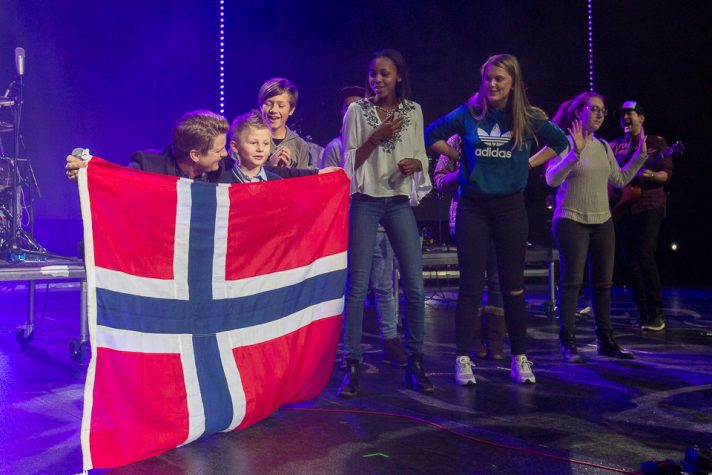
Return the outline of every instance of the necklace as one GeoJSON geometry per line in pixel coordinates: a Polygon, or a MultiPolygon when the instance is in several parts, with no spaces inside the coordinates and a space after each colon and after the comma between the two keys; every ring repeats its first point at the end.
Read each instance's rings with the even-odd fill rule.
{"type": "Polygon", "coordinates": [[[389,120],[393,115],[398,107],[398,105],[395,106],[391,108],[387,108],[379,106],[375,104],[374,103],[375,108],[386,114],[386,116],[383,121],[389,120]]]}

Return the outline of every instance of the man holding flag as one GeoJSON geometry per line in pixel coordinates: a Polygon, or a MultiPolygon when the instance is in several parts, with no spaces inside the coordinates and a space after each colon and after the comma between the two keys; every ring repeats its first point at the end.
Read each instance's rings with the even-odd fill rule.
{"type": "MultiPolygon", "coordinates": [[[[149,457],[213,433],[247,427],[267,416],[282,405],[316,397],[329,379],[341,324],[346,268],[348,179],[341,173],[303,178],[311,183],[283,180],[230,186],[211,184],[211,173],[218,171],[225,132],[218,126],[206,149],[189,145],[188,154],[175,152],[182,146],[176,143],[164,154],[165,176],[141,173],[93,157],[84,167],[67,168],[68,175],[78,170],[85,236],[90,329],[92,352],[87,378],[82,436],[85,469],[118,466],[149,457]],[[287,249],[279,244],[288,236],[293,245],[287,249]],[[303,203],[299,210],[294,210],[293,202],[303,203]]],[[[184,115],[191,118],[205,110],[184,115]]]]}

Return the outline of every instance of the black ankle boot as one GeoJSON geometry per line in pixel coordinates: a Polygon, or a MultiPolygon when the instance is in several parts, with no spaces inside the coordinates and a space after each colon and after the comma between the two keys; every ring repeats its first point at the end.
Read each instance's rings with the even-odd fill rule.
{"type": "Polygon", "coordinates": [[[563,361],[567,363],[582,363],[584,362],[583,358],[579,355],[576,345],[575,340],[575,336],[573,333],[565,332],[560,332],[561,352],[563,361]]]}
{"type": "Polygon", "coordinates": [[[416,353],[408,356],[408,364],[406,370],[405,379],[406,385],[417,391],[425,393],[430,393],[434,392],[434,387],[426,375],[422,365],[423,353],[416,353]]]}
{"type": "Polygon", "coordinates": [[[395,338],[384,339],[382,345],[383,350],[382,353],[382,362],[401,367],[407,367],[407,355],[399,338],[395,337],[395,338]]]}
{"type": "Polygon", "coordinates": [[[345,398],[351,398],[357,396],[359,392],[359,384],[360,362],[358,359],[347,359],[346,373],[342,382],[337,391],[337,396],[345,398]]]}
{"type": "Polygon", "coordinates": [[[576,346],[570,346],[561,344],[561,353],[563,361],[567,363],[583,363],[584,361],[578,352],[576,346]]]}
{"type": "Polygon", "coordinates": [[[486,306],[483,315],[483,332],[487,345],[487,355],[489,359],[498,360],[504,360],[503,340],[506,332],[503,308],[491,306],[486,306]]]}
{"type": "Polygon", "coordinates": [[[610,330],[596,330],[597,338],[597,351],[599,355],[623,359],[634,359],[633,354],[629,351],[620,348],[613,338],[612,331],[610,330]]]}

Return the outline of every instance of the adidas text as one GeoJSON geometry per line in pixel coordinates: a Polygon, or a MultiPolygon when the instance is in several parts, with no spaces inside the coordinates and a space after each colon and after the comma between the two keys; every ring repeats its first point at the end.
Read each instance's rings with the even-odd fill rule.
{"type": "Polygon", "coordinates": [[[512,154],[511,150],[505,150],[488,147],[489,148],[479,149],[479,148],[475,150],[475,155],[481,157],[504,158],[511,158],[512,154]]]}

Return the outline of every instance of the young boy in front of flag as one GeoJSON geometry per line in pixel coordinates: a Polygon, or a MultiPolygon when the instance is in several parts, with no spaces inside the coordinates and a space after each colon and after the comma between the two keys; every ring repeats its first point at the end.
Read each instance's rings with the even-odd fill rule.
{"type": "Polygon", "coordinates": [[[259,111],[253,110],[247,113],[237,117],[233,122],[229,130],[230,146],[234,152],[233,156],[236,162],[230,173],[225,176],[222,182],[227,183],[248,183],[279,179],[281,177],[269,171],[263,166],[270,156],[272,135],[270,128],[259,111]]]}

